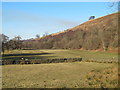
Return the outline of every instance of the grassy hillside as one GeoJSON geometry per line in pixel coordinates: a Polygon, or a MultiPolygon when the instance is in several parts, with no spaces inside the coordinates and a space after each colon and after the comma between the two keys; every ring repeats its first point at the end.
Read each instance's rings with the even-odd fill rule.
{"type": "Polygon", "coordinates": [[[117,48],[118,46],[118,32],[117,28],[118,24],[118,13],[113,13],[115,14],[112,14],[105,16],[92,20],[90,20],[82,24],[72,28],[64,31],[64,32],[57,33],[45,36],[37,39],[25,41],[23,41],[24,45],[24,48],[28,48],[26,47],[37,49],[69,49],[80,49],[82,48],[87,50],[91,50],[102,49],[107,50],[111,48],[117,48]]]}
{"type": "Polygon", "coordinates": [[[117,87],[117,77],[118,73],[117,68],[117,64],[100,63],[86,62],[75,62],[73,63],[67,63],[47,64],[43,64],[19,65],[8,65],[2,66],[3,70],[2,69],[3,75],[3,79],[2,77],[3,83],[2,81],[3,88],[80,88],[100,87],[98,88],[105,87],[111,88],[117,87]],[[97,76],[99,76],[101,77],[100,82],[97,82],[97,76]],[[112,69],[115,68],[114,70],[116,70],[113,73],[112,69]],[[93,77],[94,75],[95,73],[95,78],[93,77]],[[104,74],[104,70],[106,74],[104,74]],[[113,77],[112,79],[110,78],[113,77]],[[90,82],[92,81],[93,83],[90,82]],[[108,70],[108,74],[107,72],[108,70]],[[108,69],[109,68],[111,69],[108,69]]]}

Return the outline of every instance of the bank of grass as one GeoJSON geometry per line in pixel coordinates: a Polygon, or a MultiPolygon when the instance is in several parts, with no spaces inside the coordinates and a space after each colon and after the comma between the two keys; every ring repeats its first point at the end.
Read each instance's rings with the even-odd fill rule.
{"type": "Polygon", "coordinates": [[[61,63],[43,64],[39,64],[21,65],[6,65],[2,66],[3,68],[3,79],[2,77],[3,83],[3,88],[83,88],[102,87],[116,87],[117,83],[117,72],[116,67],[117,69],[117,64],[113,63],[104,63],[86,62],[73,62],[71,63],[61,63]],[[94,81],[100,79],[101,76],[101,81],[99,82],[104,84],[103,85],[98,82],[94,81]],[[89,84],[92,82],[96,84],[97,85],[89,84]],[[92,74],[92,75],[90,74],[91,72],[92,74]],[[92,76],[96,75],[95,76],[95,77],[92,76]],[[104,78],[108,77],[107,78],[107,79],[104,78]],[[108,74],[109,72],[109,76],[108,74]],[[107,81],[108,79],[108,83],[107,81]],[[113,84],[114,83],[116,84],[113,84]]]}

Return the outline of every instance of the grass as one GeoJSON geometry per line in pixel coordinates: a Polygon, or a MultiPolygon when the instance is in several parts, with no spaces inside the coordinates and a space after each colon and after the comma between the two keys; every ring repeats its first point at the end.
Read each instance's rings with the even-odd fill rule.
{"type": "MultiPolygon", "coordinates": [[[[86,62],[75,62],[73,63],[61,63],[43,64],[39,64],[21,65],[8,65],[2,66],[3,70],[3,79],[2,77],[3,83],[3,88],[80,88],[93,87],[93,85],[90,85],[88,80],[88,76],[90,72],[94,71],[101,71],[107,73],[107,72],[103,71],[107,68],[111,68],[110,67],[116,66],[116,69],[117,68],[116,64],[104,63],[86,62]]],[[[117,77],[116,72],[115,74],[113,71],[111,75],[114,73],[114,77],[116,75],[117,77]]],[[[107,86],[107,81],[106,83],[106,87],[109,87],[109,82],[107,86]]],[[[104,78],[102,78],[102,79],[104,83],[104,78]]],[[[110,79],[111,79],[111,76],[110,77],[107,78],[110,79]]],[[[103,73],[101,73],[104,75],[107,75],[103,73]]],[[[93,76],[92,79],[93,80],[94,80],[93,76]]],[[[95,74],[97,72],[93,73],[95,74]]],[[[97,85],[96,87],[98,87],[97,85]]],[[[101,87],[100,85],[99,87],[101,87]]]]}
{"type": "Polygon", "coordinates": [[[85,60],[118,60],[118,55],[117,53],[101,52],[90,51],[76,50],[15,50],[11,51],[7,51],[5,52],[5,56],[3,56],[3,59],[13,59],[18,60],[16,59],[21,59],[22,57],[32,59],[45,59],[60,58],[78,58],[82,57],[84,61],[85,60]],[[8,55],[11,54],[13,55],[8,55]]]}
{"type": "Polygon", "coordinates": [[[117,88],[118,86],[118,68],[115,66],[111,66],[113,67],[106,68],[103,70],[94,70],[88,73],[87,76],[87,80],[90,86],[94,88],[94,87],[98,87],[99,88],[100,87],[105,88],[109,87],[110,88],[117,88]]]}
{"type": "Polygon", "coordinates": [[[98,87],[101,88],[108,87],[112,88],[117,87],[118,73],[117,68],[118,68],[117,63],[104,63],[88,62],[84,62],[85,61],[89,60],[91,61],[95,60],[96,61],[101,60],[105,61],[110,60],[118,60],[118,56],[117,53],[101,52],[92,51],[74,50],[15,50],[11,51],[6,51],[3,57],[3,59],[11,59],[18,60],[24,57],[25,60],[25,58],[34,59],[43,59],[62,58],[78,58],[82,57],[83,59],[83,62],[55,63],[47,64],[38,64],[18,65],[4,65],[2,66],[3,78],[2,77],[3,83],[2,82],[3,88],[94,88],[98,87]]]}

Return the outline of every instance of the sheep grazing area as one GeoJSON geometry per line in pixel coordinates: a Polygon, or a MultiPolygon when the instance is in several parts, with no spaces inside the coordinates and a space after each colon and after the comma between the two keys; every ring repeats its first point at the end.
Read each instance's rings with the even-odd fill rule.
{"type": "Polygon", "coordinates": [[[73,62],[53,63],[33,64],[20,64],[4,65],[0,66],[2,67],[2,87],[5,88],[117,88],[118,86],[118,65],[117,61],[118,57],[117,53],[103,52],[92,51],[74,50],[15,50],[13,51],[6,51],[3,57],[3,60],[8,60],[15,59],[13,60],[26,59],[44,59],[63,58],[82,58],[82,61],[78,62],[73,62]]]}

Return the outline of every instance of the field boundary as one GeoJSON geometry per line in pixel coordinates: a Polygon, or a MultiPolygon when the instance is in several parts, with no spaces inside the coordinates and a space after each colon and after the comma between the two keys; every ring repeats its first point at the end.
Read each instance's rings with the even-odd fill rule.
{"type": "Polygon", "coordinates": [[[45,64],[50,63],[58,63],[71,62],[90,62],[103,63],[120,63],[116,60],[106,60],[108,61],[102,60],[89,60],[87,59],[83,60],[83,58],[58,58],[54,59],[35,59],[37,60],[33,59],[28,60],[30,59],[25,60],[27,59],[23,60],[0,60],[1,65],[5,65],[16,64],[40,64],[47,63],[45,64]]]}
{"type": "Polygon", "coordinates": [[[69,62],[78,62],[82,61],[82,58],[59,58],[57,59],[43,59],[29,60],[2,60],[2,65],[16,64],[36,64],[49,63],[56,63],[69,62]]]}

